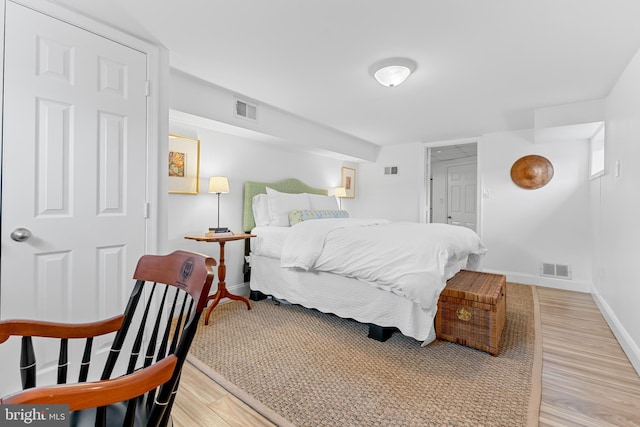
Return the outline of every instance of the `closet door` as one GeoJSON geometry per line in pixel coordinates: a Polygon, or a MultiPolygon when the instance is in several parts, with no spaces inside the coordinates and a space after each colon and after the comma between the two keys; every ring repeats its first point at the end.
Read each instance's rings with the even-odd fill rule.
{"type": "MultiPolygon", "coordinates": [[[[4,117],[2,171],[2,244],[0,294],[0,319],[25,318],[71,322],[91,321],[121,313],[132,286],[132,277],[137,259],[145,252],[146,232],[145,206],[146,196],[146,55],[130,48],[46,15],[8,1],[5,18],[4,117]]],[[[57,360],[57,348],[45,349],[45,362],[57,360]]],[[[110,342],[100,341],[96,349],[98,356],[107,350],[110,342]]],[[[17,371],[13,366],[7,374],[2,366],[0,373],[3,380],[17,371]]],[[[6,349],[0,345],[0,358],[6,349]]]]}

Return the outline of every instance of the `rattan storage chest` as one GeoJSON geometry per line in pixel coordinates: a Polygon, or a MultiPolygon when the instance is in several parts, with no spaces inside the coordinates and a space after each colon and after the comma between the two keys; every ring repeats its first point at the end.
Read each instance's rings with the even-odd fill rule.
{"type": "Polygon", "coordinates": [[[506,277],[502,275],[462,270],[449,280],[439,299],[435,323],[436,334],[437,338],[454,342],[484,351],[496,356],[499,352],[499,347],[506,319],[506,277]]]}

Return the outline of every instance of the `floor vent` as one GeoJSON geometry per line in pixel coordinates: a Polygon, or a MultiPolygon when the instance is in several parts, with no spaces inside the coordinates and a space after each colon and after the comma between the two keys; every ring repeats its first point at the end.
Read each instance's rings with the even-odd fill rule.
{"type": "Polygon", "coordinates": [[[257,106],[248,103],[240,100],[236,100],[235,109],[235,116],[253,120],[257,120],[257,106]]]}
{"type": "Polygon", "coordinates": [[[549,263],[541,263],[541,276],[555,277],[565,279],[571,279],[571,269],[570,265],[557,264],[549,263]]]}

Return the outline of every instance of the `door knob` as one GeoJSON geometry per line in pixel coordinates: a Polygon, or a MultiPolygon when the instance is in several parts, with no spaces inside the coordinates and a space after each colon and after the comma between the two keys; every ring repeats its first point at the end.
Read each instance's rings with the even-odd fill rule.
{"type": "Polygon", "coordinates": [[[32,235],[31,231],[25,228],[16,228],[10,235],[10,236],[13,240],[18,242],[22,242],[30,238],[32,235]]]}

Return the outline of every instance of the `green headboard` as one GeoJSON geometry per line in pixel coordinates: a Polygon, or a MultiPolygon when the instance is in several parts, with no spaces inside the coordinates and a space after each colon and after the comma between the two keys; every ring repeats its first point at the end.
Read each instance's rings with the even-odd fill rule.
{"type": "Polygon", "coordinates": [[[244,198],[243,231],[250,232],[255,226],[252,207],[252,200],[255,195],[260,194],[266,194],[266,187],[269,187],[277,191],[292,194],[307,193],[324,195],[328,195],[327,189],[314,188],[297,179],[292,178],[276,182],[265,182],[245,181],[244,198]]]}

